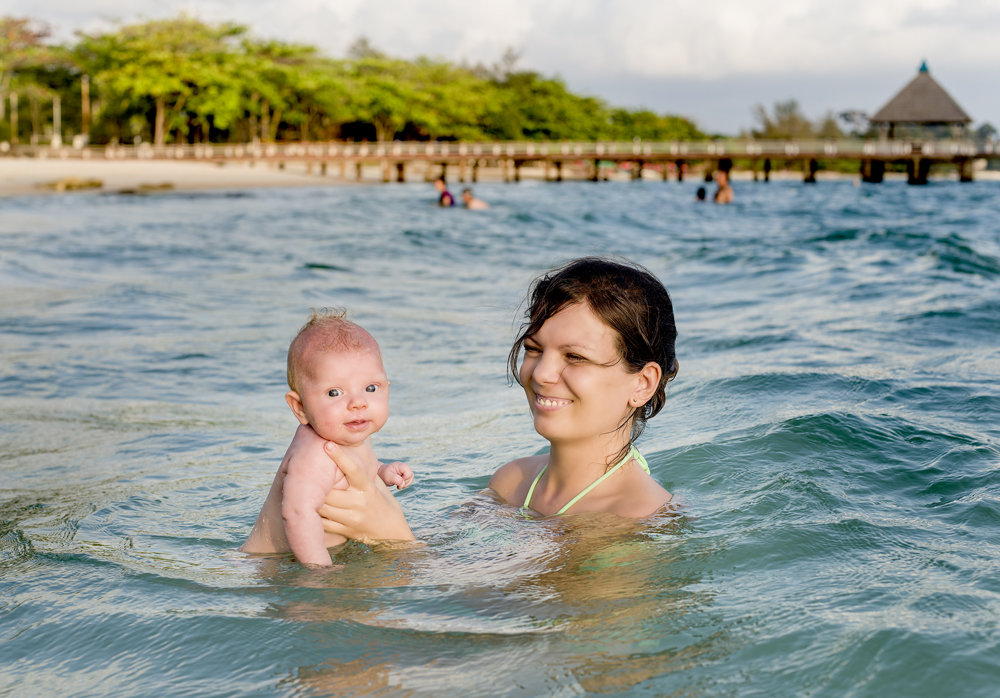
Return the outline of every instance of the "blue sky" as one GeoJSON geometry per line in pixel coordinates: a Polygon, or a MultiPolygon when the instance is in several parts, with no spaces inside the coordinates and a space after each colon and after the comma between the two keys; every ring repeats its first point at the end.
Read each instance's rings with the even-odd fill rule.
{"type": "Polygon", "coordinates": [[[58,38],[70,38],[75,30],[95,31],[123,22],[174,16],[182,11],[208,21],[232,20],[248,25],[255,35],[315,45],[331,56],[341,56],[357,37],[364,35],[380,50],[406,58],[425,55],[456,61],[495,63],[509,46],[521,54],[519,67],[562,77],[574,92],[600,97],[613,104],[681,114],[694,120],[703,130],[731,134],[753,127],[752,107],[796,98],[809,118],[853,108],[873,113],[914,75],[922,62],[978,124],[989,122],[1000,129],[1000,0],[713,0],[704,3],[687,0],[489,0],[198,0],[4,0],[1,13],[47,21],[58,38]]]}

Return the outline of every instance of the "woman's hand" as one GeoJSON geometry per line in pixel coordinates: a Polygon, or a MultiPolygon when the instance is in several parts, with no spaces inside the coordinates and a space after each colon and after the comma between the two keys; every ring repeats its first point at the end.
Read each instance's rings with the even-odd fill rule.
{"type": "Polygon", "coordinates": [[[356,459],[333,442],[326,442],[324,446],[326,454],[342,471],[348,482],[347,489],[333,489],[326,494],[325,503],[317,510],[323,520],[323,527],[325,531],[368,544],[385,541],[413,541],[414,537],[400,506],[381,480],[370,478],[356,459]]]}

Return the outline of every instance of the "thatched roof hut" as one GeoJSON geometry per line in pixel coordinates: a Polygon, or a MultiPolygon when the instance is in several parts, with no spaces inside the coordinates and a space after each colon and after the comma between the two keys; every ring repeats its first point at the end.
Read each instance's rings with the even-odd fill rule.
{"type": "Polygon", "coordinates": [[[962,129],[973,121],[968,115],[946,91],[931,77],[925,61],[921,66],[917,75],[869,119],[872,123],[883,127],[887,126],[891,138],[896,125],[939,126],[950,126],[962,129]]]}

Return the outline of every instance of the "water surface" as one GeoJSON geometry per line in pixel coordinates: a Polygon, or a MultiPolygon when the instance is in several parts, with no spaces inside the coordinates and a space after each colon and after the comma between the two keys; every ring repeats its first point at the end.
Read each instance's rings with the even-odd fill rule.
{"type": "Polygon", "coordinates": [[[438,210],[431,188],[419,184],[133,196],[84,194],[0,199],[0,693],[94,695],[671,695],[992,696],[1000,679],[1000,193],[997,184],[737,183],[734,206],[695,203],[696,182],[479,184],[490,211],[438,210]],[[666,283],[676,304],[680,374],[640,443],[656,478],[687,503],[686,518],[659,517],[637,528],[586,517],[530,522],[480,494],[496,466],[545,446],[531,428],[522,393],[505,379],[505,359],[528,282],[554,264],[589,253],[615,253],[644,263],[666,283]],[[336,553],[336,571],[307,571],[287,558],[252,558],[235,552],[251,526],[296,423],[284,402],[284,351],[311,307],[341,305],[380,340],[393,386],[392,417],[375,441],[379,456],[411,462],[417,483],[398,495],[424,547],[374,550],[354,543],[336,553]]]}

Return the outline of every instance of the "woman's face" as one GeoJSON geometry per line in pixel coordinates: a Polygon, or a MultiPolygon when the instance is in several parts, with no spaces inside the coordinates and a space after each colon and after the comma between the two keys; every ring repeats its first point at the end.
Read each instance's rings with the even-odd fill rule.
{"type": "Polygon", "coordinates": [[[629,400],[635,393],[641,375],[628,373],[619,353],[617,333],[597,316],[586,303],[577,303],[564,308],[546,320],[537,333],[525,339],[523,346],[524,356],[519,372],[520,381],[525,391],[538,433],[550,441],[569,441],[585,439],[615,431],[632,411],[629,400]]]}

